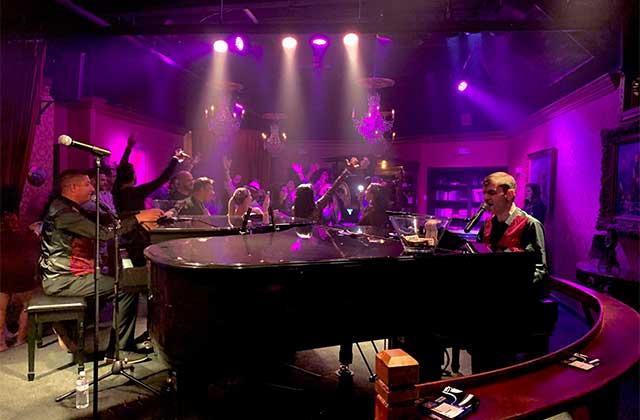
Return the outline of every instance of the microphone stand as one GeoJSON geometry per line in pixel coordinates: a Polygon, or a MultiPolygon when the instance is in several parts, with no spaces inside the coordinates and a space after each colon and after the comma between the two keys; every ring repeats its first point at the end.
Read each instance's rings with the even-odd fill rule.
{"type": "MultiPolygon", "coordinates": [[[[100,249],[99,245],[100,237],[100,193],[100,171],[102,159],[100,155],[94,154],[96,174],[96,204],[95,227],[95,238],[94,271],[94,295],[95,301],[94,324],[94,338],[93,355],[96,359],[99,349],[98,343],[99,339],[99,321],[100,313],[99,306],[98,279],[100,267],[99,261],[100,255],[100,249]]],[[[92,411],[94,420],[99,417],[98,410],[98,362],[94,360],[93,367],[93,400],[92,411]]]]}
{"type": "Polygon", "coordinates": [[[242,223],[240,231],[241,234],[246,234],[247,232],[247,226],[251,215],[252,209],[250,206],[249,208],[245,214],[243,216],[242,223]]]}

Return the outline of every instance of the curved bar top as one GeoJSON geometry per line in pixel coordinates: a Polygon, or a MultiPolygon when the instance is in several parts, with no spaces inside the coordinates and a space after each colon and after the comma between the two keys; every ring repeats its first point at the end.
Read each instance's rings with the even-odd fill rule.
{"type": "Polygon", "coordinates": [[[539,358],[502,369],[464,377],[416,385],[418,398],[435,394],[446,385],[456,386],[476,395],[481,402],[477,410],[465,418],[472,419],[504,419],[528,417],[574,407],[595,392],[604,388],[630,370],[640,359],[640,314],[628,306],[609,296],[562,279],[551,278],[550,288],[579,301],[600,314],[590,331],[578,340],[554,352],[539,358]],[[588,372],[562,364],[561,360],[576,351],[601,360],[600,365],[588,372]]]}

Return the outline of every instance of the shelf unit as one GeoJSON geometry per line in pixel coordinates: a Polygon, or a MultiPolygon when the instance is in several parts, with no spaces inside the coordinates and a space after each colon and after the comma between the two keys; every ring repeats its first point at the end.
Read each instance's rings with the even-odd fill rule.
{"type": "Polygon", "coordinates": [[[482,186],[482,181],[488,174],[498,171],[506,171],[507,167],[466,167],[462,168],[428,168],[427,214],[463,219],[470,217],[476,212],[483,201],[482,186]]]}

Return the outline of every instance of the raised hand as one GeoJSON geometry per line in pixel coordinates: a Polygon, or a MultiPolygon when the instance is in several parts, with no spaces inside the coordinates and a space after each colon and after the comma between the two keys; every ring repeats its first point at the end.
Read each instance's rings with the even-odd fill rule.
{"type": "Polygon", "coordinates": [[[127,140],[127,147],[129,148],[133,148],[136,143],[135,139],[133,135],[130,135],[127,140]]]}
{"type": "Polygon", "coordinates": [[[360,164],[358,159],[355,157],[351,157],[350,159],[346,159],[346,166],[349,171],[352,172],[360,168],[360,164]]]}
{"type": "Polygon", "coordinates": [[[270,205],[270,192],[268,192],[265,196],[263,203],[263,210],[267,211],[269,209],[270,205]]]}
{"type": "Polygon", "coordinates": [[[174,158],[175,158],[181,163],[186,159],[190,159],[190,156],[186,153],[180,148],[179,148],[175,150],[174,158]]]}
{"type": "Polygon", "coordinates": [[[294,163],[292,164],[292,168],[298,175],[302,174],[302,165],[299,163],[294,163]]]}
{"type": "Polygon", "coordinates": [[[227,172],[230,171],[232,160],[225,155],[223,157],[223,167],[227,172]]]}

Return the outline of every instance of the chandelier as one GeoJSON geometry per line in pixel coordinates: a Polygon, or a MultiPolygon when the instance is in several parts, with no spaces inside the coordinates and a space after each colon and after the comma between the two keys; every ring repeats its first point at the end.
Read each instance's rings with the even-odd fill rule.
{"type": "MultiPolygon", "coordinates": [[[[355,118],[355,109],[352,113],[352,118],[354,126],[360,135],[367,140],[370,145],[382,144],[387,142],[385,137],[392,129],[394,124],[395,114],[395,110],[387,111],[380,111],[380,97],[379,89],[393,86],[396,82],[392,79],[373,77],[361,79],[359,82],[360,85],[368,88],[368,108],[367,113],[361,118],[355,118]]],[[[395,133],[391,133],[391,138],[395,138],[395,133]]]]}
{"type": "Polygon", "coordinates": [[[276,155],[283,151],[287,138],[286,132],[280,132],[279,121],[287,118],[286,114],[282,113],[267,113],[263,114],[262,118],[270,121],[270,133],[267,137],[267,134],[263,132],[261,135],[264,142],[264,149],[273,155],[276,155]]]}
{"type": "Polygon", "coordinates": [[[205,117],[209,131],[213,133],[215,138],[225,143],[230,141],[236,134],[240,127],[241,121],[245,113],[244,107],[233,99],[234,94],[244,88],[241,84],[233,82],[224,82],[217,86],[214,99],[214,104],[205,110],[205,117]]]}

